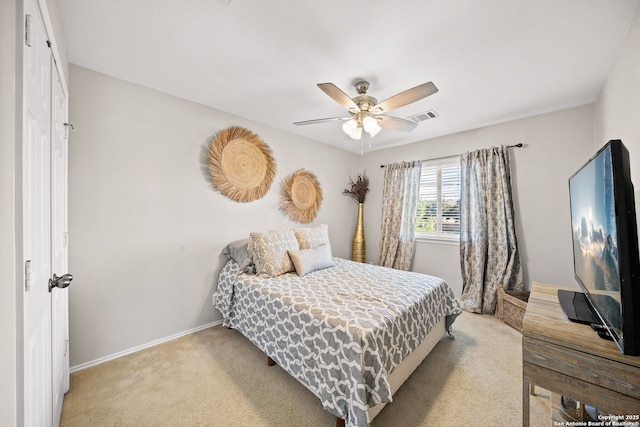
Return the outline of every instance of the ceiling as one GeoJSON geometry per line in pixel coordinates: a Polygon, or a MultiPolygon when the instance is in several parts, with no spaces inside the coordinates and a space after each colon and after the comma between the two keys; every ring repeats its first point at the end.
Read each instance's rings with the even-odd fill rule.
{"type": "Polygon", "coordinates": [[[357,95],[352,84],[361,79],[370,81],[369,93],[380,101],[422,83],[433,81],[439,89],[439,93],[388,113],[403,118],[434,109],[439,117],[422,122],[411,134],[384,129],[371,141],[371,149],[385,148],[594,102],[625,36],[639,0],[396,0],[108,0],[58,0],[69,59],[71,63],[227,112],[307,138],[359,153],[361,143],[345,136],[338,121],[297,127],[292,122],[347,115],[346,111],[315,85],[331,81],[350,96],[357,95]]]}

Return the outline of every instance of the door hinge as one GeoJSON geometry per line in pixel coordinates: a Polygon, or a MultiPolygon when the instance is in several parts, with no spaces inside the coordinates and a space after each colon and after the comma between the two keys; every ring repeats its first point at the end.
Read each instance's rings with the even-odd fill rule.
{"type": "Polygon", "coordinates": [[[25,263],[25,291],[28,292],[31,290],[31,260],[26,260],[25,263]]]}
{"type": "Polygon", "coordinates": [[[67,248],[69,244],[69,234],[68,232],[64,232],[63,245],[64,248],[67,248]]]}
{"type": "Polygon", "coordinates": [[[68,139],[69,137],[69,129],[73,132],[75,132],[75,128],[73,124],[72,123],[64,122],[63,125],[65,129],[65,139],[68,139]]]}
{"type": "Polygon", "coordinates": [[[67,340],[69,339],[65,340],[65,347],[63,356],[67,356],[69,353],[69,340],[67,340]]]}
{"type": "Polygon", "coordinates": [[[32,45],[32,41],[31,24],[31,20],[32,18],[30,14],[26,14],[28,15],[25,15],[25,44],[29,47],[33,46],[32,45]]]}

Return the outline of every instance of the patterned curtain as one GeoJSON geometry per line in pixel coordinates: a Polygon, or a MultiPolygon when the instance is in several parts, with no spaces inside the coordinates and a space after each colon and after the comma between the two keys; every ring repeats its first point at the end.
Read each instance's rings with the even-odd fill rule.
{"type": "Polygon", "coordinates": [[[415,242],[415,221],[419,196],[419,190],[422,161],[417,160],[409,162],[402,162],[386,165],[384,177],[382,222],[378,265],[404,270],[410,270],[415,242]]]}
{"type": "Polygon", "coordinates": [[[511,186],[509,154],[507,147],[501,146],[461,154],[461,219],[460,242],[461,265],[463,284],[461,303],[465,310],[478,313],[494,313],[496,308],[497,290],[499,286],[506,290],[522,290],[523,286],[522,268],[517,247],[511,186]]]}

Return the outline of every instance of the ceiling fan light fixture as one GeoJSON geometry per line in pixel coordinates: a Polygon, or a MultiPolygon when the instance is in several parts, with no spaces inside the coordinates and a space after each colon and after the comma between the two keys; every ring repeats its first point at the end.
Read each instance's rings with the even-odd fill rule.
{"type": "Polygon", "coordinates": [[[357,121],[354,119],[350,119],[349,121],[345,122],[342,126],[343,130],[347,135],[351,135],[358,127],[357,121]]]}
{"type": "Polygon", "coordinates": [[[369,133],[377,126],[378,126],[377,121],[376,119],[370,116],[366,116],[363,120],[362,123],[365,131],[369,133]]]}
{"type": "Polygon", "coordinates": [[[362,133],[362,127],[356,127],[349,135],[352,139],[359,140],[361,139],[362,133]]]}
{"type": "Polygon", "coordinates": [[[375,126],[370,130],[368,132],[371,137],[373,137],[377,135],[382,129],[378,124],[376,119],[376,121],[375,126]]]}

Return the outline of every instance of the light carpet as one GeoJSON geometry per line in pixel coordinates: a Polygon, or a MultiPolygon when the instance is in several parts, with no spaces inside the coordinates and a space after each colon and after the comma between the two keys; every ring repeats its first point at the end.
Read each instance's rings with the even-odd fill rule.
{"type": "MultiPolygon", "coordinates": [[[[214,327],[71,374],[71,388],[64,401],[61,426],[335,426],[335,417],[324,410],[316,397],[278,366],[267,367],[266,356],[238,332],[222,327],[214,327]]],[[[373,421],[372,426],[522,426],[521,334],[492,316],[463,313],[453,325],[454,339],[445,336],[396,394],[393,399],[373,421]]],[[[549,426],[549,393],[536,387],[536,396],[531,396],[531,426],[549,426]]]]}

